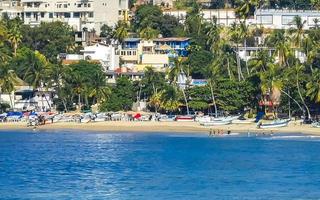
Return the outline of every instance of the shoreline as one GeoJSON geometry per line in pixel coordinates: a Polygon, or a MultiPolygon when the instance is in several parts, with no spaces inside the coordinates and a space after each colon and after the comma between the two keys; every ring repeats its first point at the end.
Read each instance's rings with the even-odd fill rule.
{"type": "MultiPolygon", "coordinates": [[[[75,122],[63,122],[38,126],[36,130],[71,130],[92,131],[105,133],[116,132],[135,132],[146,133],[150,132],[171,133],[191,133],[208,134],[212,130],[221,130],[224,132],[230,131],[234,133],[279,133],[296,133],[316,135],[320,135],[320,129],[314,128],[309,125],[295,125],[294,123],[290,123],[287,127],[268,129],[260,129],[256,128],[256,124],[234,124],[219,126],[207,127],[201,126],[196,122],[141,122],[111,121],[107,121],[105,122],[77,123],[75,122]]],[[[34,127],[27,127],[25,122],[13,122],[9,123],[0,123],[0,131],[11,130],[32,130],[34,127]]]]}

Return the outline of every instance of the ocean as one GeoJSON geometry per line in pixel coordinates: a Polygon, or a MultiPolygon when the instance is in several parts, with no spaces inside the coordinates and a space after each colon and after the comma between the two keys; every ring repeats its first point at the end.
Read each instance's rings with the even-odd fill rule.
{"type": "Polygon", "coordinates": [[[167,200],[172,199],[189,200],[224,199],[228,200],[259,199],[285,200],[320,199],[320,138],[295,134],[282,134],[274,136],[237,135],[222,137],[209,137],[203,134],[151,133],[111,133],[105,134],[97,132],[73,131],[0,131],[0,199],[100,199],[123,200],[167,200]]]}

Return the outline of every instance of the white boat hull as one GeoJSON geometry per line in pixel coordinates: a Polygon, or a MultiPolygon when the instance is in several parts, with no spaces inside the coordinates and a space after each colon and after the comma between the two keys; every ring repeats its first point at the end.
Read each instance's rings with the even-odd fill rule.
{"type": "Polygon", "coordinates": [[[211,122],[206,122],[200,123],[200,125],[205,126],[213,126],[226,125],[231,124],[231,121],[209,121],[211,122]]]}
{"type": "Polygon", "coordinates": [[[289,121],[282,121],[284,122],[273,123],[267,124],[263,124],[259,125],[259,128],[264,129],[273,128],[277,128],[284,127],[288,126],[289,121]]]}

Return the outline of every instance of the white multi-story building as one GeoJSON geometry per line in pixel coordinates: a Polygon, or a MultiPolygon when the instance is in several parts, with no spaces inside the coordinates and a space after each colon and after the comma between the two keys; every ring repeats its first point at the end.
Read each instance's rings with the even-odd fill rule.
{"type": "Polygon", "coordinates": [[[85,28],[88,30],[95,30],[96,32],[100,32],[100,27],[104,24],[111,26],[115,25],[119,18],[119,11],[123,9],[127,9],[127,4],[128,0],[21,0],[23,7],[24,17],[24,23],[33,26],[39,25],[42,22],[50,22],[59,20],[67,23],[77,31],[81,31],[85,28]]]}
{"type": "Polygon", "coordinates": [[[3,0],[5,1],[0,1],[0,18],[4,17],[5,15],[11,19],[18,17],[22,17],[23,13],[23,8],[20,3],[20,1],[16,0],[3,0]]]}
{"type": "Polygon", "coordinates": [[[84,47],[84,49],[79,51],[83,54],[71,54],[63,55],[64,58],[63,63],[65,64],[69,64],[80,61],[81,60],[86,60],[100,63],[101,65],[104,69],[104,71],[112,71],[118,68],[119,66],[119,55],[116,55],[116,50],[114,46],[110,45],[100,44],[99,43],[94,45],[84,47]]]}
{"type": "Polygon", "coordinates": [[[288,29],[293,26],[293,21],[295,16],[299,16],[305,24],[304,28],[309,29],[315,26],[315,20],[318,20],[320,26],[320,11],[314,10],[277,10],[272,9],[268,10],[257,10],[255,13],[254,18],[254,22],[258,25],[262,26],[266,28],[275,29],[288,29]]]}
{"type": "MultiPolygon", "coordinates": [[[[216,19],[218,24],[224,25],[228,26],[237,21],[234,9],[205,9],[201,11],[202,17],[203,15],[204,20],[208,21],[212,21],[214,18],[216,19]]],[[[163,13],[168,15],[172,15],[176,17],[181,23],[184,23],[185,20],[187,15],[187,11],[185,10],[170,10],[168,11],[164,11],[163,13]]]]}

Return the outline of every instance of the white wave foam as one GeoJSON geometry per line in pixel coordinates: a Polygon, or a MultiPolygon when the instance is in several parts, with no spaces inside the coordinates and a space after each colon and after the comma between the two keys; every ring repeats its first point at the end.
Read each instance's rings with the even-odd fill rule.
{"type": "Polygon", "coordinates": [[[286,140],[294,139],[292,140],[301,139],[320,139],[320,136],[306,135],[288,135],[284,136],[273,136],[265,139],[288,139],[286,140]]]}

